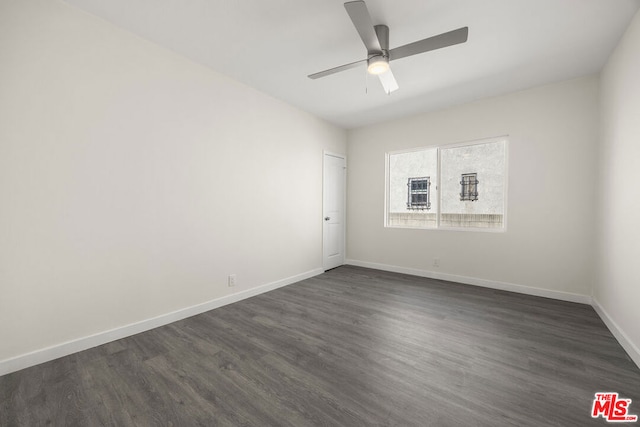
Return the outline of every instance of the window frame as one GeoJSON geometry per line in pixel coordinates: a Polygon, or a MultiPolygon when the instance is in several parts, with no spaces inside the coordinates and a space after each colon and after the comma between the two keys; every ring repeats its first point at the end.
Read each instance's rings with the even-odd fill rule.
{"type": "Polygon", "coordinates": [[[508,228],[508,220],[507,209],[508,205],[509,159],[509,135],[498,136],[466,141],[416,147],[407,149],[389,151],[385,152],[385,182],[383,227],[391,229],[409,229],[431,231],[459,231],[474,232],[497,233],[505,233],[508,228]],[[499,142],[504,142],[504,159],[505,157],[503,184],[503,199],[502,208],[503,216],[501,228],[461,227],[441,226],[441,214],[442,198],[440,192],[441,166],[441,151],[445,149],[465,147],[477,145],[481,145],[499,142]],[[437,197],[437,205],[435,210],[436,218],[436,225],[432,227],[423,227],[407,225],[389,225],[390,188],[390,159],[392,155],[408,153],[434,149],[437,151],[437,169],[435,177],[430,173],[430,201],[437,197]]]}

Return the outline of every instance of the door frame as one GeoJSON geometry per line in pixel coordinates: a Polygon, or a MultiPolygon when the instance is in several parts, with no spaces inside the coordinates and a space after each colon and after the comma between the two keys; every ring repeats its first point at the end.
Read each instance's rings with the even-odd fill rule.
{"type": "Polygon", "coordinates": [[[327,150],[323,150],[322,163],[322,210],[321,214],[322,228],[322,267],[325,271],[334,267],[327,268],[325,264],[324,240],[325,230],[325,223],[324,219],[325,213],[325,199],[326,195],[325,180],[325,160],[327,156],[338,158],[344,160],[343,191],[343,206],[341,222],[342,226],[342,234],[343,240],[342,244],[343,258],[343,264],[346,263],[346,236],[347,228],[346,224],[347,198],[347,157],[345,154],[334,152],[327,150]]]}

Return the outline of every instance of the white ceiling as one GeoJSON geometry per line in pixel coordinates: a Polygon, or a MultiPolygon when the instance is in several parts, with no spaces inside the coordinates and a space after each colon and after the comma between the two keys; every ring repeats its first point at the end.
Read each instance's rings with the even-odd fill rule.
{"type": "Polygon", "coordinates": [[[640,4],[637,0],[365,0],[374,22],[390,26],[390,48],[465,26],[469,26],[469,39],[467,43],[394,61],[390,65],[401,89],[388,96],[384,93],[377,79],[366,75],[365,66],[316,80],[307,79],[308,74],[365,58],[366,51],[340,0],[66,0],[66,2],[215,70],[345,128],[352,128],[415,113],[437,109],[477,99],[598,72],[617,43],[640,4]]]}

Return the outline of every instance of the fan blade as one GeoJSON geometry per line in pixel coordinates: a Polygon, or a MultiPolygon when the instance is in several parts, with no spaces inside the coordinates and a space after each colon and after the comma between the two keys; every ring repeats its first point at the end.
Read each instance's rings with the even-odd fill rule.
{"type": "Polygon", "coordinates": [[[389,59],[394,60],[417,54],[426,52],[454,45],[466,42],[468,38],[468,27],[465,27],[425,39],[392,49],[389,52],[389,59]]]}
{"type": "Polygon", "coordinates": [[[367,60],[365,59],[336,67],[329,69],[316,73],[307,76],[311,79],[315,79],[323,77],[330,75],[349,69],[354,68],[358,66],[363,63],[366,63],[367,60]]]}
{"type": "Polygon", "coordinates": [[[353,1],[344,3],[344,6],[364,44],[367,49],[368,53],[378,53],[381,51],[381,47],[375,31],[373,23],[365,3],[364,1],[353,1]]]}
{"type": "Polygon", "coordinates": [[[383,73],[378,75],[380,81],[385,91],[385,93],[389,94],[399,88],[394,76],[390,69],[383,73]]]}

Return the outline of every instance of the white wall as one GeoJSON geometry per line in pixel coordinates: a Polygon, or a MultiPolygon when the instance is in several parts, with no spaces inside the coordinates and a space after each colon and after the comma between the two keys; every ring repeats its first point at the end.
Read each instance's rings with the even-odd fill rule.
{"type": "Polygon", "coordinates": [[[321,268],[322,264],[322,151],[346,152],[346,132],[77,10],[57,0],[1,0],[0,13],[0,361],[115,328],[321,268]],[[227,274],[237,273],[238,287],[227,288],[227,274]]]}
{"type": "Polygon", "coordinates": [[[600,94],[601,102],[601,133],[600,162],[602,167],[599,179],[599,198],[600,214],[598,220],[598,242],[599,252],[597,258],[598,272],[594,290],[594,298],[614,331],[618,330],[617,337],[640,367],[640,272],[639,268],[640,246],[640,188],[638,179],[640,171],[640,89],[640,13],[637,13],[618,46],[611,56],[601,74],[600,94]]]}
{"type": "Polygon", "coordinates": [[[423,114],[350,131],[349,136],[348,230],[347,255],[352,263],[373,266],[382,264],[414,272],[431,272],[459,279],[470,278],[487,285],[497,282],[542,289],[540,294],[588,302],[593,282],[595,204],[593,184],[597,166],[596,157],[598,108],[597,77],[586,77],[476,102],[441,111],[423,114]],[[509,135],[509,178],[507,220],[507,231],[503,233],[465,232],[383,228],[384,202],[385,152],[410,148],[475,140],[500,135],[509,135]],[[440,261],[440,268],[432,267],[436,256],[440,261]]]}

